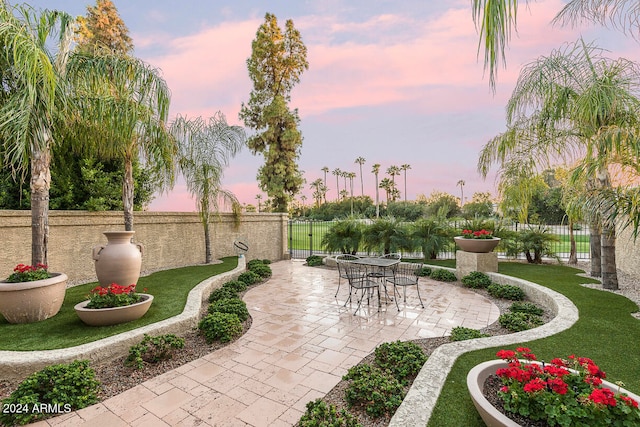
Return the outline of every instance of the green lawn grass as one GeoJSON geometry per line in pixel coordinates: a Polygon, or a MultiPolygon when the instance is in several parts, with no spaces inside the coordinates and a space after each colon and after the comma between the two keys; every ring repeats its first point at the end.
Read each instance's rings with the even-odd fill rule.
{"type": "Polygon", "coordinates": [[[153,294],[154,300],[148,312],[141,319],[123,324],[99,327],[88,326],[81,322],[73,309],[74,305],[85,300],[90,291],[97,283],[85,284],[67,289],[63,306],[57,315],[44,321],[27,324],[10,324],[0,316],[0,350],[16,350],[25,351],[59,349],[83,344],[164,320],[182,312],[189,292],[199,283],[209,277],[232,270],[237,267],[237,257],[222,258],[223,264],[193,266],[161,271],[139,279],[137,286],[137,291],[153,294]]]}
{"type": "MultiPolygon", "coordinates": [[[[636,304],[624,297],[608,292],[582,287],[579,283],[596,283],[595,280],[577,276],[583,270],[557,265],[538,265],[502,262],[498,264],[500,273],[524,279],[547,287],[567,296],[579,309],[580,318],[570,329],[547,338],[519,344],[530,348],[537,355],[539,360],[549,360],[554,357],[566,357],[572,354],[592,358],[607,374],[607,379],[613,382],[622,381],[627,389],[636,393],[640,392],[640,352],[629,351],[631,343],[637,343],[640,339],[640,321],[629,314],[638,310],[636,304]]],[[[495,353],[503,347],[468,352],[457,360],[451,371],[428,424],[429,427],[450,426],[482,427],[484,425],[473,405],[466,388],[466,375],[473,366],[484,361],[496,359],[495,353]]],[[[455,262],[451,260],[437,262],[438,265],[453,266],[455,262]]],[[[507,348],[516,348],[516,344],[507,348]]]]}

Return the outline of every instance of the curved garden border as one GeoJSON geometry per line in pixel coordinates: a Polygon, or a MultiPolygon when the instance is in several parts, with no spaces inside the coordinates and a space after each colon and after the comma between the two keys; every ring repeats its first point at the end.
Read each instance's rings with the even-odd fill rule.
{"type": "Polygon", "coordinates": [[[0,377],[7,379],[21,379],[34,372],[52,364],[67,363],[77,359],[102,360],[126,353],[129,347],[136,344],[143,338],[144,334],[177,334],[194,328],[198,323],[204,298],[213,290],[232,278],[245,271],[246,261],[244,257],[239,257],[237,267],[230,271],[206,279],[198,284],[189,292],[183,312],[168,319],[92,342],[64,349],[33,351],[0,351],[0,377]]]}
{"type": "MultiPolygon", "coordinates": [[[[471,351],[499,346],[505,346],[533,340],[550,336],[570,328],[579,318],[578,309],[568,298],[557,292],[532,282],[496,273],[487,273],[493,281],[502,284],[509,284],[518,286],[523,289],[528,298],[536,303],[554,311],[555,317],[549,322],[539,327],[526,331],[505,335],[454,342],[442,345],[431,354],[416,378],[402,403],[389,423],[389,427],[400,427],[410,425],[426,425],[428,422],[447,377],[457,358],[463,354],[471,351]]],[[[456,272],[453,268],[438,267],[445,269],[456,272]]]]}

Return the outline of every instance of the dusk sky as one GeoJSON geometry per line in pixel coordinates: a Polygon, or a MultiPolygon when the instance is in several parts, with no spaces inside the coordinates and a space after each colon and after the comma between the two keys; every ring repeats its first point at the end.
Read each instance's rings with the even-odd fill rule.
{"type": "MultiPolygon", "coordinates": [[[[522,3],[518,13],[518,33],[513,35],[507,55],[507,69],[500,69],[494,95],[483,72],[482,56],[477,57],[478,36],[472,20],[470,0],[431,1],[419,0],[325,0],[288,1],[218,0],[173,0],[135,1],[113,0],[133,39],[136,56],[160,69],[172,92],[171,116],[208,117],[221,110],[230,124],[244,125],[237,118],[242,102],[247,103],[252,86],[246,67],[255,34],[267,11],[276,15],[282,29],[287,19],[292,19],[308,49],[309,67],[292,93],[291,107],[299,110],[303,142],[299,164],[307,181],[303,192],[312,203],[309,183],[323,176],[322,167],[355,172],[354,195],[360,195],[359,165],[354,163],[356,157],[364,157],[364,193],[375,197],[373,163],[380,163],[382,173],[391,165],[410,164],[407,174],[407,199],[436,190],[460,196],[459,180],[465,180],[464,194],[470,200],[473,192],[486,191],[496,194],[493,174],[483,181],[476,172],[477,154],[490,138],[505,130],[504,108],[522,66],[580,37],[610,51],[609,56],[640,60],[638,43],[616,31],[587,24],[577,28],[553,26],[549,24],[564,2],[557,0],[522,3]]],[[[255,176],[264,159],[245,148],[225,171],[224,188],[233,191],[243,203],[256,204],[255,196],[261,193],[255,176]]],[[[157,196],[149,208],[155,211],[195,211],[195,204],[180,178],[171,192],[157,196]]],[[[74,15],[86,15],[86,6],[96,2],[61,0],[29,1],[36,8],[60,9],[74,15]]],[[[336,177],[327,175],[328,200],[336,199],[336,177]]],[[[404,200],[403,177],[395,177],[404,200]]]]}

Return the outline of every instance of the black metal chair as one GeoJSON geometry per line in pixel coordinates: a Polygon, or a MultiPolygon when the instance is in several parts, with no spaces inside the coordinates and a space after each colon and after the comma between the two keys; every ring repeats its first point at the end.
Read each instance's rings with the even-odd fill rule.
{"type": "MultiPolygon", "coordinates": [[[[371,277],[380,280],[385,292],[385,296],[389,301],[389,297],[386,285],[386,278],[392,278],[393,276],[392,268],[379,267],[367,274],[371,277]]],[[[390,253],[382,255],[377,258],[390,259],[394,259],[401,260],[401,253],[390,253]]]]}
{"type": "MultiPolygon", "coordinates": [[[[402,287],[403,289],[404,302],[406,305],[406,288],[410,286],[416,286],[418,295],[422,308],[425,308],[419,292],[419,277],[418,273],[422,269],[423,265],[422,263],[400,263],[392,267],[393,277],[386,278],[386,282],[393,284],[394,288],[394,296],[396,295],[401,296],[396,287],[402,287]]],[[[399,311],[398,299],[396,296],[395,300],[398,311],[399,311]]]]}
{"type": "Polygon", "coordinates": [[[336,257],[336,261],[339,274],[339,278],[338,287],[335,296],[333,296],[337,298],[341,283],[341,279],[349,279],[346,267],[349,262],[360,258],[359,256],[348,254],[342,254],[337,256],[336,257]]]}
{"type": "Polygon", "coordinates": [[[379,282],[373,279],[368,275],[366,266],[352,263],[345,263],[346,276],[350,287],[350,292],[349,299],[345,302],[345,306],[350,301],[353,294],[357,295],[359,290],[361,293],[356,310],[354,312],[355,316],[360,308],[365,295],[367,295],[367,304],[370,305],[370,299],[374,291],[377,292],[378,306],[378,312],[380,309],[380,297],[379,282]]]}

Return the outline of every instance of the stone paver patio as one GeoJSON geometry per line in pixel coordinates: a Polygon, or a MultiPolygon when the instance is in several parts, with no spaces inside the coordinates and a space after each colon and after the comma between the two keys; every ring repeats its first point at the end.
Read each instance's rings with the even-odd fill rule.
{"type": "Polygon", "coordinates": [[[401,304],[399,313],[393,301],[379,308],[365,305],[354,317],[355,303],[343,307],[348,295],[348,284],[343,281],[338,298],[333,298],[338,284],[336,269],[305,267],[302,262],[293,260],[272,263],[273,276],[269,281],[249,291],[244,297],[253,319],[252,326],[246,334],[226,347],[141,384],[119,395],[82,410],[41,422],[35,425],[68,426],[84,425],[112,427],[123,426],[290,426],[296,423],[304,412],[306,403],[324,395],[336,385],[346,371],[384,342],[443,336],[456,326],[481,328],[497,320],[500,310],[488,300],[472,291],[425,278],[420,280],[420,292],[426,308],[420,308],[414,288],[408,288],[406,307],[401,304]]]}

